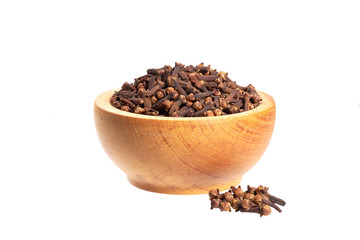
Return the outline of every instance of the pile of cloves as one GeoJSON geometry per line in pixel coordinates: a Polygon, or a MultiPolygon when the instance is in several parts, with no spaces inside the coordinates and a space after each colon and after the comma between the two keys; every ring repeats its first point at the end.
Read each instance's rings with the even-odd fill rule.
{"type": "Polygon", "coordinates": [[[124,83],[120,91],[115,91],[111,99],[111,105],[124,111],[155,116],[188,117],[217,116],[243,112],[259,106],[262,99],[251,84],[246,87],[242,87],[238,85],[228,77],[228,73],[222,72],[218,72],[209,66],[206,66],[202,63],[196,66],[185,66],[180,63],[176,63],[174,68],[167,65],[158,69],[148,69],[146,75],[136,78],[134,83],[124,83]]]}
{"type": "Polygon", "coordinates": [[[283,211],[276,204],[283,206],[285,206],[285,201],[272,195],[268,193],[268,187],[264,187],[260,185],[258,188],[248,186],[246,191],[242,190],[241,186],[236,187],[232,186],[230,190],[224,193],[219,193],[219,189],[213,189],[209,191],[209,195],[211,203],[211,209],[218,208],[222,211],[229,211],[230,213],[232,207],[236,211],[244,212],[257,213],[261,216],[268,216],[271,212],[271,207],[275,209],[279,212],[283,211]]]}

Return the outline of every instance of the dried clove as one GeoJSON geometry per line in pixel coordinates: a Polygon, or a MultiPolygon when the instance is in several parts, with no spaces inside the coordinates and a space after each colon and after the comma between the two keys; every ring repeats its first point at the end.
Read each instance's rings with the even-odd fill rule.
{"type": "Polygon", "coordinates": [[[271,208],[274,208],[279,212],[283,211],[276,204],[283,206],[286,204],[285,201],[272,195],[268,193],[268,187],[264,187],[260,185],[258,188],[248,186],[246,191],[243,191],[240,186],[237,187],[231,186],[230,190],[224,193],[220,193],[218,189],[213,189],[209,191],[209,195],[211,203],[211,209],[216,208],[220,208],[221,211],[231,211],[232,207],[236,212],[240,211],[241,212],[258,213],[261,217],[271,214],[271,208]]]}
{"type": "Polygon", "coordinates": [[[163,91],[159,90],[155,93],[155,97],[158,99],[162,99],[161,98],[165,97],[165,95],[163,91]]]}
{"type": "Polygon", "coordinates": [[[261,208],[260,216],[266,216],[271,214],[271,209],[269,205],[263,205],[261,208]]]}
{"type": "Polygon", "coordinates": [[[231,186],[231,189],[235,198],[238,198],[243,197],[244,193],[240,186],[237,188],[236,188],[233,186],[231,186]]]}
{"type": "Polygon", "coordinates": [[[211,209],[215,208],[219,208],[220,206],[221,200],[217,198],[213,198],[215,199],[211,199],[211,209]]]}
{"type": "Polygon", "coordinates": [[[146,96],[143,100],[145,109],[148,111],[152,110],[151,109],[152,105],[150,98],[146,98],[146,96]]]}
{"type": "Polygon", "coordinates": [[[231,203],[227,201],[222,201],[221,200],[220,205],[219,207],[221,211],[226,211],[231,212],[231,203]]]}
{"type": "Polygon", "coordinates": [[[232,201],[234,198],[233,194],[230,192],[226,192],[224,195],[224,200],[229,202],[233,202],[232,201]]]}
{"type": "Polygon", "coordinates": [[[194,115],[195,117],[204,116],[204,113],[210,109],[212,108],[211,104],[208,104],[200,110],[196,112],[195,113],[194,115]]]}
{"type": "Polygon", "coordinates": [[[242,200],[238,198],[234,198],[231,203],[231,207],[236,211],[237,211],[241,208],[240,207],[242,200]]]}
{"type": "Polygon", "coordinates": [[[169,111],[169,115],[172,115],[175,111],[179,109],[179,108],[182,103],[182,102],[183,101],[179,100],[174,103],[172,105],[169,111]]]}
{"type": "Polygon", "coordinates": [[[172,71],[172,76],[176,77],[179,73],[184,67],[184,65],[180,63],[177,63],[176,61],[175,66],[172,71]]]}
{"type": "MultiPolygon", "coordinates": [[[[193,65],[186,66],[176,62],[174,68],[167,65],[159,69],[153,68],[147,70],[147,74],[135,79],[134,83],[124,83],[120,91],[115,91],[110,101],[113,106],[124,111],[153,116],[198,117],[207,116],[219,116],[229,114],[239,113],[256,108],[261,104],[262,99],[251,84],[246,87],[242,87],[238,85],[228,77],[228,74],[222,71],[218,72],[209,66],[206,66],[202,63],[194,67],[193,65]]],[[[276,202],[282,203],[280,200],[276,202]]]]}

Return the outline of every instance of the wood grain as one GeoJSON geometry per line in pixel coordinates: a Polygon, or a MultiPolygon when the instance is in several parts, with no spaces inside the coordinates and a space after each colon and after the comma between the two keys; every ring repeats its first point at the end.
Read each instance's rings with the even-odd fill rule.
{"type": "Polygon", "coordinates": [[[243,174],[256,164],[265,151],[271,138],[275,122],[275,103],[272,97],[259,91],[263,101],[260,106],[252,110],[243,113],[214,117],[188,118],[158,117],[130,113],[114,108],[110,103],[110,98],[115,90],[111,90],[100,95],[95,99],[94,110],[95,124],[100,141],[106,153],[119,168],[126,173],[130,183],[139,188],[150,191],[173,194],[200,194],[207,193],[209,189],[216,188],[223,190],[229,189],[230,185],[239,185],[243,174]]]}

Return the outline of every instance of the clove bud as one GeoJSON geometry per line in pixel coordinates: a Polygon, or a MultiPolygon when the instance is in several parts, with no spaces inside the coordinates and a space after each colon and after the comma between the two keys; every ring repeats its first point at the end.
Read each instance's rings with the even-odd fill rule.
{"type": "Polygon", "coordinates": [[[220,201],[220,207],[219,207],[221,211],[226,211],[231,212],[231,206],[230,202],[226,201],[222,201],[221,203],[220,201]]]}

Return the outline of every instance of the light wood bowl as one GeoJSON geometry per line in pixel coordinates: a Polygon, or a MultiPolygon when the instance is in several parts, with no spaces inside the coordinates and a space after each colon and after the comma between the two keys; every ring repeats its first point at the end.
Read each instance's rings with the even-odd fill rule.
{"type": "Polygon", "coordinates": [[[264,93],[258,91],[263,100],[260,106],[252,110],[241,113],[214,117],[182,118],[140,115],[119,110],[110,104],[110,99],[115,91],[111,90],[101,94],[95,99],[94,110],[95,124],[100,141],[107,154],[120,169],[125,172],[131,184],[142,189],[155,192],[173,194],[203,194],[214,188],[218,188],[222,191],[228,189],[232,185],[238,185],[242,179],[242,175],[255,165],[265,151],[271,138],[275,122],[275,103],[272,97],[264,93]]]}

